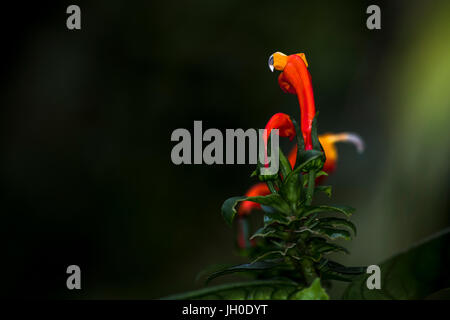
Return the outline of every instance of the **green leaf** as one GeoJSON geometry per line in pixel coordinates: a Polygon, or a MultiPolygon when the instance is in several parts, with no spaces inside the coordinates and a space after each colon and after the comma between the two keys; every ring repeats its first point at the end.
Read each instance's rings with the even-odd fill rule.
{"type": "Polygon", "coordinates": [[[282,185],[280,189],[280,194],[287,202],[291,204],[291,206],[295,206],[300,200],[301,196],[301,189],[302,191],[301,184],[302,186],[301,178],[301,174],[295,174],[294,172],[290,172],[284,180],[282,185]]]}
{"type": "Polygon", "coordinates": [[[359,275],[343,274],[334,271],[328,270],[326,271],[324,271],[321,273],[322,279],[327,280],[335,280],[345,282],[351,282],[359,275]]]}
{"type": "Polygon", "coordinates": [[[317,161],[321,162],[324,156],[324,153],[320,151],[316,150],[306,150],[308,151],[301,152],[300,157],[301,161],[300,163],[292,172],[296,174],[299,174],[310,167],[315,165],[317,161]]]}
{"type": "Polygon", "coordinates": [[[267,258],[268,256],[277,255],[284,257],[288,254],[289,251],[295,247],[296,247],[296,243],[289,243],[272,241],[272,245],[273,244],[280,249],[276,250],[268,251],[254,259],[252,263],[252,264],[263,259],[263,258],[267,258]]]}
{"type": "Polygon", "coordinates": [[[271,195],[263,196],[248,197],[244,200],[246,200],[258,203],[267,206],[271,207],[278,211],[286,214],[290,213],[290,208],[289,206],[283,199],[279,194],[269,194],[271,195]]]}
{"type": "Polygon", "coordinates": [[[207,278],[209,275],[214,273],[225,269],[234,266],[231,264],[214,264],[205,268],[196,274],[195,281],[197,282],[204,278],[207,278]]]}
{"type": "Polygon", "coordinates": [[[294,293],[290,295],[290,299],[293,300],[329,300],[329,297],[326,292],[321,286],[319,278],[317,278],[312,282],[311,286],[300,291],[294,293]]]}
{"type": "Polygon", "coordinates": [[[333,228],[321,227],[314,227],[313,229],[314,233],[324,236],[329,239],[332,240],[339,240],[337,239],[350,240],[351,238],[351,234],[347,231],[333,228]]]}
{"type": "Polygon", "coordinates": [[[295,129],[296,133],[297,152],[296,161],[294,168],[296,168],[300,165],[301,161],[301,153],[304,152],[305,149],[304,144],[304,140],[303,135],[301,131],[300,127],[296,121],[293,117],[290,117],[295,129]]]}
{"type": "MultiPolygon", "coordinates": [[[[317,124],[317,120],[319,113],[320,112],[316,112],[316,113],[313,120],[311,130],[311,138],[313,149],[318,150],[323,152],[323,149],[321,145],[318,137],[317,124]]],[[[324,161],[325,163],[325,159],[324,157],[324,161]]]]}
{"type": "Polygon", "coordinates": [[[259,229],[250,237],[250,241],[251,240],[258,237],[263,238],[265,238],[269,236],[274,234],[277,231],[274,229],[266,227],[263,227],[259,229]]]}
{"type": "Polygon", "coordinates": [[[350,217],[355,210],[354,208],[347,206],[337,206],[322,205],[318,206],[310,206],[305,208],[302,214],[303,217],[306,217],[314,213],[329,212],[336,212],[341,213],[348,217],[350,217]]]}
{"type": "Polygon", "coordinates": [[[365,272],[366,267],[348,267],[327,259],[323,259],[320,269],[321,274],[323,279],[330,280],[337,280],[341,281],[350,282],[357,277],[365,272]]]}
{"type": "MultiPolygon", "coordinates": [[[[315,188],[315,192],[322,192],[326,194],[330,199],[332,195],[332,186],[316,186],[315,188]]],[[[319,175],[316,175],[316,180],[318,176],[319,175]]]]}
{"type": "Polygon", "coordinates": [[[344,219],[333,217],[326,217],[324,218],[320,218],[318,226],[321,227],[344,227],[348,228],[353,231],[353,232],[356,236],[356,231],[357,233],[356,227],[351,221],[344,219]]]}
{"type": "Polygon", "coordinates": [[[228,199],[224,202],[221,209],[222,215],[226,222],[231,226],[237,212],[235,208],[238,203],[245,200],[248,197],[242,196],[237,196],[228,199]]]}
{"type": "Polygon", "coordinates": [[[365,267],[348,267],[333,261],[329,260],[328,259],[326,264],[324,264],[323,270],[329,270],[348,275],[359,275],[365,272],[367,268],[365,267]]]}
{"type": "Polygon", "coordinates": [[[338,252],[342,252],[348,254],[349,254],[349,251],[345,248],[339,245],[327,242],[317,247],[317,252],[323,254],[338,252]]]}
{"type": "Polygon", "coordinates": [[[328,176],[328,173],[324,171],[319,171],[316,175],[316,179],[321,176],[328,176]]]}
{"type": "Polygon", "coordinates": [[[450,287],[450,278],[449,274],[450,266],[450,229],[446,229],[441,232],[423,241],[404,252],[398,254],[379,265],[381,272],[381,289],[368,290],[366,283],[367,279],[370,275],[366,274],[359,277],[348,286],[343,296],[344,299],[423,299],[435,292],[450,287]]]}
{"type": "Polygon", "coordinates": [[[264,219],[264,225],[267,226],[268,226],[274,223],[278,223],[286,225],[288,225],[290,222],[285,216],[277,212],[265,212],[264,219]]]}
{"type": "Polygon", "coordinates": [[[284,260],[280,259],[274,259],[270,260],[266,260],[253,262],[253,263],[237,265],[230,267],[225,268],[214,272],[207,277],[207,282],[208,282],[220,276],[234,273],[239,272],[258,271],[270,269],[274,268],[280,265],[280,263],[284,260]]]}
{"type": "Polygon", "coordinates": [[[236,207],[239,202],[246,201],[250,201],[254,202],[274,208],[274,209],[284,213],[289,213],[290,209],[289,205],[285,202],[279,194],[272,194],[265,196],[257,196],[253,197],[239,196],[233,197],[228,199],[223,203],[221,211],[222,211],[222,215],[226,222],[231,226],[237,212],[236,207]]]}
{"type": "MultiPolygon", "coordinates": [[[[258,281],[243,282],[220,285],[206,288],[190,292],[169,296],[162,299],[167,300],[209,300],[213,299],[230,300],[286,300],[296,296],[296,294],[305,288],[292,281],[282,280],[256,280],[258,281]]],[[[321,293],[315,286],[313,292],[321,293]]]]}

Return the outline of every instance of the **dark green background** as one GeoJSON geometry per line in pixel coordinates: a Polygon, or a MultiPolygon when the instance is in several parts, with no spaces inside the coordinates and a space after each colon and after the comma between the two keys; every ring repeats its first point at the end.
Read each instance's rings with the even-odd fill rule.
{"type": "MultiPolygon", "coordinates": [[[[67,31],[65,8],[73,2],[55,1],[5,7],[1,21],[3,37],[0,102],[2,113],[1,181],[2,291],[3,296],[35,298],[156,298],[202,286],[194,281],[196,273],[211,264],[242,261],[235,253],[234,233],[220,217],[220,206],[227,197],[244,193],[251,184],[252,165],[176,166],[170,161],[171,133],[177,128],[193,129],[193,120],[202,120],[205,128],[262,128],[273,113],[284,112],[300,118],[295,96],[283,94],[267,65],[268,56],[277,50],[287,54],[305,52],[312,74],[320,132],[356,131],[366,140],[367,150],[361,157],[350,145],[339,145],[338,171],[327,181],[334,186],[334,202],[356,206],[357,238],[349,245],[352,255],[339,260],[352,265],[374,264],[449,224],[448,179],[450,93],[448,86],[450,78],[450,5],[444,1],[275,1],[200,1],[78,1],[82,11],[82,30],[67,31]],[[70,263],[82,267],[82,291],[67,291],[65,270],[70,263]],[[368,4],[379,4],[382,11],[382,29],[371,31],[365,27],[368,4]]],[[[337,297],[342,287],[337,285],[331,295],[337,297]]]]}

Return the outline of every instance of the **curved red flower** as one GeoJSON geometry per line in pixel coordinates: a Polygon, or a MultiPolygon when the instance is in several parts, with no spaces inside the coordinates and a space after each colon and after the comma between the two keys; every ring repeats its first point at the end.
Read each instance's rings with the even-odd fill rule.
{"type": "Polygon", "coordinates": [[[304,54],[302,53],[287,56],[279,52],[272,55],[269,59],[269,66],[271,70],[276,69],[282,71],[278,79],[279,84],[281,89],[285,92],[297,95],[300,107],[301,115],[301,129],[305,144],[305,150],[312,150],[312,143],[311,134],[312,124],[315,114],[315,105],[312,84],[311,76],[307,68],[307,62],[304,54]]]}
{"type": "Polygon", "coordinates": [[[288,137],[291,142],[296,135],[294,126],[288,114],[282,113],[276,113],[270,118],[265,127],[265,131],[263,136],[264,142],[265,152],[265,156],[264,163],[267,168],[268,166],[268,160],[267,149],[268,139],[273,129],[278,129],[278,135],[281,137],[288,137]]]}
{"type": "Polygon", "coordinates": [[[269,137],[272,130],[274,129],[278,129],[278,135],[281,137],[288,137],[291,142],[296,135],[294,126],[288,114],[282,113],[276,113],[270,118],[265,127],[266,130],[265,141],[267,145],[267,137],[269,137]]]}

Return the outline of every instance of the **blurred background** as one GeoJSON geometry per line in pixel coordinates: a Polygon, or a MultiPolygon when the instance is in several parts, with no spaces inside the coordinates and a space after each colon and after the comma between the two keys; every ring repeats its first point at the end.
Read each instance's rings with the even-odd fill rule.
{"type": "MultiPolygon", "coordinates": [[[[2,128],[1,161],[1,244],[2,295],[16,298],[130,299],[158,298],[203,286],[194,280],[197,273],[211,264],[243,262],[236,252],[235,231],[227,226],[219,213],[223,201],[231,196],[243,194],[252,183],[253,165],[173,165],[170,159],[172,131],[181,127],[193,132],[193,120],[203,120],[203,128],[262,128],[273,113],[284,112],[300,118],[296,96],[284,94],[278,86],[277,75],[268,71],[267,60],[272,52],[306,53],[313,81],[316,105],[320,111],[319,132],[357,131],[365,140],[367,148],[362,156],[350,145],[340,144],[338,169],[326,182],[334,187],[333,203],[350,205],[358,209],[353,218],[358,227],[358,236],[347,245],[352,255],[335,258],[350,265],[374,264],[449,225],[449,174],[448,170],[450,98],[450,3],[446,1],[281,1],[273,2],[225,0],[215,1],[98,1],[76,1],[81,8],[81,31],[68,31],[66,8],[73,2],[43,1],[5,7],[1,22],[3,36],[0,97],[2,128]],[[66,289],[66,267],[74,263],[82,267],[82,291],[66,289]],[[366,29],[366,7],[372,3],[381,6],[382,30],[366,29]]],[[[331,297],[338,297],[343,285],[336,283],[331,297]]]]}

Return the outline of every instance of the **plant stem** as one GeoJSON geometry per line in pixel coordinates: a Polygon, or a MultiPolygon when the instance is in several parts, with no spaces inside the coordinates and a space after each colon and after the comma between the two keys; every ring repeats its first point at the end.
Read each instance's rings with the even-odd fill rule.
{"type": "Polygon", "coordinates": [[[300,267],[306,282],[308,286],[318,277],[314,267],[314,265],[312,261],[308,259],[302,259],[300,263],[300,267]]]}
{"type": "Polygon", "coordinates": [[[316,174],[315,170],[311,170],[308,175],[308,182],[306,196],[306,205],[311,205],[313,197],[314,190],[315,184],[315,178],[316,174]]]}

